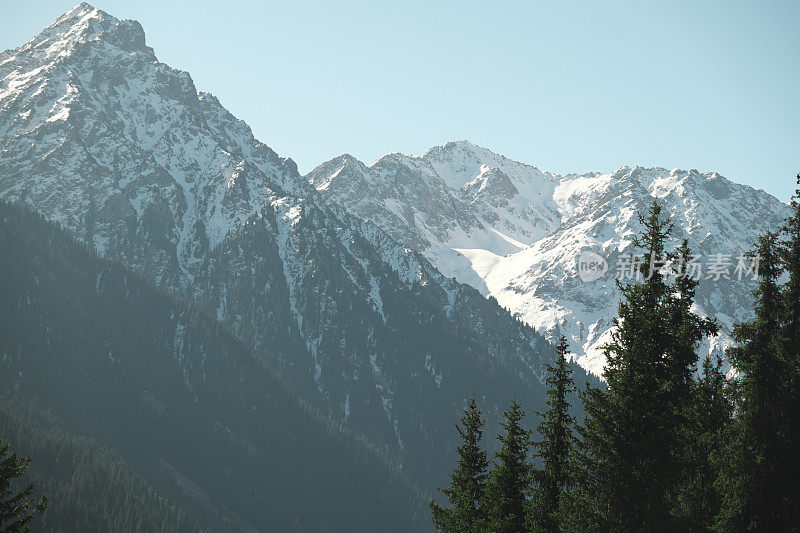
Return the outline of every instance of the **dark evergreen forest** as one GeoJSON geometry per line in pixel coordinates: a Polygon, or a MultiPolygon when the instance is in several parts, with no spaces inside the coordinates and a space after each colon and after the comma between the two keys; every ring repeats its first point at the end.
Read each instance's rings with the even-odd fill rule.
{"type": "Polygon", "coordinates": [[[720,357],[698,357],[701,340],[718,332],[717,321],[694,314],[693,303],[699,281],[685,274],[684,268],[691,253],[687,242],[670,243],[671,222],[657,201],[640,218],[644,231],[633,241],[642,255],[638,280],[620,285],[622,296],[611,341],[605,347],[604,389],[587,383],[577,388],[567,359],[568,345],[562,336],[555,365],[549,365],[547,410],[536,414],[540,422],[535,435],[528,427],[523,407],[515,399],[504,414],[503,430],[496,436],[500,447],[489,462],[483,441],[484,420],[479,404],[472,400],[457,427],[462,440],[449,486],[441,489],[448,505],[430,501],[431,515],[435,529],[448,532],[594,531],[601,532],[661,531],[771,532],[800,530],[800,299],[800,189],[792,202],[793,214],[779,230],[763,235],[749,254],[758,261],[759,275],[754,292],[754,319],[734,327],[735,345],[726,352],[734,370],[726,376],[720,357]],[[571,404],[582,404],[586,416],[580,421],[569,414],[571,404]],[[645,270],[654,258],[663,259],[661,268],[645,270]]]}

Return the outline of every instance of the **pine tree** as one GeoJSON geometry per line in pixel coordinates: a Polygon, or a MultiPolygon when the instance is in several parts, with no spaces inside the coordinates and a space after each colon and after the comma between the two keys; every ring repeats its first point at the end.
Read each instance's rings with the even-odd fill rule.
{"type": "Polygon", "coordinates": [[[731,421],[733,406],[726,392],[727,381],[722,369],[723,362],[719,354],[713,357],[707,356],[704,360],[701,373],[693,388],[693,396],[691,416],[692,446],[690,446],[687,474],[681,491],[680,502],[682,513],[687,519],[687,529],[700,530],[710,530],[721,508],[721,497],[715,485],[721,470],[718,454],[724,448],[726,433],[731,421]]]}
{"type": "MultiPolygon", "coordinates": [[[[666,523],[669,519],[669,507],[665,500],[664,488],[666,484],[664,472],[670,462],[668,428],[662,416],[664,409],[661,383],[664,348],[669,345],[666,310],[670,291],[660,271],[654,268],[644,281],[620,287],[623,296],[611,341],[605,348],[607,363],[603,373],[608,385],[606,392],[592,391],[586,396],[586,414],[585,440],[589,448],[593,499],[601,528],[614,531],[639,530],[666,523]]],[[[649,218],[643,221],[646,230],[635,244],[646,251],[640,264],[647,265],[663,256],[665,240],[669,232],[668,222],[660,219],[660,205],[653,204],[649,218]]]]}
{"type": "Polygon", "coordinates": [[[29,530],[29,524],[36,514],[43,513],[47,505],[47,497],[43,496],[37,500],[33,495],[35,487],[33,482],[16,494],[12,486],[13,481],[23,476],[31,458],[19,457],[15,454],[8,455],[9,445],[0,440],[0,532],[24,532],[29,530]]]}
{"type": "Polygon", "coordinates": [[[800,481],[800,443],[800,172],[797,176],[798,187],[790,205],[791,213],[782,231],[785,239],[780,249],[782,267],[789,276],[782,291],[782,295],[785,317],[782,333],[782,350],[786,363],[786,375],[783,394],[787,402],[785,425],[787,429],[786,440],[785,475],[796,482],[789,484],[784,500],[789,514],[789,520],[795,524],[800,524],[800,481]]]}
{"type": "Polygon", "coordinates": [[[686,261],[692,256],[687,240],[683,240],[672,257],[676,266],[673,270],[675,276],[670,303],[669,335],[672,348],[666,352],[663,379],[669,388],[666,396],[671,404],[671,410],[675,417],[674,424],[675,429],[687,428],[687,417],[691,415],[691,410],[695,375],[697,370],[697,349],[703,338],[717,334],[719,328],[714,319],[703,318],[692,312],[698,280],[688,275],[685,270],[686,261]]]}
{"type": "Polygon", "coordinates": [[[525,412],[515,398],[509,408],[504,412],[503,433],[497,436],[502,447],[495,454],[485,493],[485,506],[487,514],[487,523],[483,529],[497,533],[518,533],[526,530],[528,500],[531,484],[531,469],[528,457],[528,452],[531,441],[531,432],[524,429],[521,424],[525,412]]]}
{"type": "Polygon", "coordinates": [[[727,402],[722,393],[724,378],[719,383],[710,381],[719,377],[710,366],[710,361],[704,361],[704,374],[699,384],[695,379],[697,368],[697,349],[701,340],[718,332],[718,326],[713,319],[702,318],[692,312],[698,280],[688,275],[685,266],[691,254],[687,239],[683,241],[673,255],[675,280],[672,286],[672,295],[669,301],[669,323],[665,324],[669,332],[670,348],[665,351],[663,370],[664,414],[665,423],[673,428],[673,440],[670,444],[671,460],[670,467],[676,475],[670,480],[673,492],[666,494],[672,501],[674,523],[684,528],[696,527],[698,501],[686,502],[683,497],[690,486],[700,490],[697,483],[704,483],[713,491],[713,478],[698,479],[698,469],[706,465],[712,450],[703,448],[698,439],[712,437],[705,433],[711,430],[716,421],[705,419],[706,411],[713,406],[701,402],[708,398],[698,398],[698,394],[707,392],[711,396],[715,391],[698,391],[698,386],[720,385],[719,396],[713,400],[727,402]]]}
{"type": "Polygon", "coordinates": [[[719,528],[726,531],[788,531],[797,526],[789,521],[786,497],[790,490],[786,483],[798,482],[787,477],[786,464],[787,451],[786,401],[783,393],[787,367],[782,354],[781,331],[783,308],[778,280],[780,273],[777,234],[769,233],[761,238],[756,249],[759,259],[759,283],[756,291],[755,320],[734,327],[733,336],[738,345],[728,350],[728,358],[740,374],[735,384],[736,416],[731,428],[731,435],[724,451],[723,463],[725,468],[718,484],[723,496],[722,510],[717,522],[719,528]]]}
{"type": "Polygon", "coordinates": [[[547,395],[547,411],[539,414],[541,421],[537,429],[541,440],[534,443],[535,455],[541,460],[542,468],[534,472],[535,489],[532,504],[532,531],[557,532],[561,530],[560,524],[564,506],[562,496],[573,487],[576,477],[573,461],[578,442],[574,433],[575,419],[569,414],[570,404],[567,396],[575,391],[572,372],[566,357],[569,352],[566,337],[562,334],[557,345],[557,358],[554,365],[546,365],[549,376],[546,380],[548,386],[547,395]]]}
{"type": "MultiPolygon", "coordinates": [[[[702,320],[691,312],[695,282],[686,276],[679,276],[674,284],[668,283],[664,270],[666,244],[671,228],[669,219],[662,219],[660,204],[654,201],[647,217],[639,216],[645,230],[633,243],[645,253],[638,261],[641,280],[620,286],[623,298],[620,304],[611,341],[605,348],[607,363],[603,374],[608,385],[605,391],[589,388],[582,396],[586,413],[585,427],[581,430],[586,450],[585,474],[597,529],[619,531],[679,529],[683,522],[678,513],[677,498],[688,455],[688,414],[686,406],[690,404],[692,375],[696,368],[696,346],[700,339],[714,330],[713,323],[702,320]]],[[[683,244],[677,254],[688,254],[688,247],[683,244]]]]}
{"type": "Polygon", "coordinates": [[[800,352],[800,173],[797,177],[798,188],[791,202],[791,216],[787,219],[782,231],[786,238],[780,247],[781,260],[782,266],[789,276],[782,295],[786,308],[786,322],[784,326],[784,346],[787,356],[796,361],[800,352]]]}
{"type": "Polygon", "coordinates": [[[485,422],[477,406],[476,397],[472,397],[461,418],[461,427],[457,423],[456,428],[463,443],[456,448],[459,456],[457,465],[451,474],[450,488],[440,489],[451,504],[450,508],[442,507],[431,500],[430,505],[433,523],[436,529],[445,532],[480,532],[484,522],[482,504],[486,482],[488,465],[487,454],[480,446],[485,422]]]}

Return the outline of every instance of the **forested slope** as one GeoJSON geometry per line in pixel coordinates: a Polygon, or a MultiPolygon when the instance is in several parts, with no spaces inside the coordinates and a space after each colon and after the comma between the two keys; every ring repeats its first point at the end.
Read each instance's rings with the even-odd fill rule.
{"type": "Polygon", "coordinates": [[[34,482],[37,493],[47,494],[49,502],[45,515],[31,522],[32,531],[69,532],[101,531],[110,532],[135,531],[140,532],[163,531],[193,532],[202,530],[185,509],[178,508],[132,471],[120,455],[90,438],[76,436],[65,431],[55,417],[34,407],[26,400],[0,396],[0,432],[4,439],[14,444],[15,448],[34,458],[26,472],[25,483],[34,482]]]}

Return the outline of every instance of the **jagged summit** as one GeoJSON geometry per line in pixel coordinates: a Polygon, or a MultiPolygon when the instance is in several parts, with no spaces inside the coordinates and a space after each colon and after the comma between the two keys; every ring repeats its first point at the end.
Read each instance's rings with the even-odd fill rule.
{"type": "Polygon", "coordinates": [[[330,186],[331,182],[341,176],[360,176],[364,178],[368,178],[369,174],[366,170],[366,166],[356,158],[349,154],[343,154],[330,160],[315,168],[309,176],[308,180],[317,190],[322,190],[330,186]]]}
{"type": "Polygon", "coordinates": [[[90,20],[94,19],[103,22],[107,22],[109,26],[114,25],[120,21],[106,12],[99,9],[86,2],[81,2],[59,17],[43,31],[58,29],[62,29],[68,26],[76,26],[85,27],[90,20]]]}
{"type": "Polygon", "coordinates": [[[103,40],[129,52],[142,52],[156,59],[153,50],[146,45],[144,30],[137,21],[129,20],[120,20],[107,13],[85,2],[77,5],[72,9],[57,19],[20,49],[36,49],[47,54],[64,55],[71,48],[81,43],[94,40],[103,40]]]}

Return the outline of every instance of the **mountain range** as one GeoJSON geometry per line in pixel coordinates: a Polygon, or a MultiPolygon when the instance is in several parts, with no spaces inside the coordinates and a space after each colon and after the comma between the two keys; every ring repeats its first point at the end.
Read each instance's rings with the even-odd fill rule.
{"type": "MultiPolygon", "coordinates": [[[[637,214],[646,212],[652,200],[662,203],[673,224],[671,235],[673,246],[687,238],[700,270],[696,307],[700,315],[718,317],[721,333],[702,349],[722,354],[732,342],[730,332],[735,323],[750,319],[755,272],[736,272],[739,257],[750,250],[760,233],[780,227],[789,212],[788,206],[765,192],[727,180],[716,173],[623,166],[614,172],[558,175],[516,162],[464,140],[433,148],[420,157],[390,153],[368,166],[346,154],[315,167],[305,178],[322,194],[348,211],[377,224],[399,242],[422,253],[438,270],[495,298],[502,306],[553,341],[565,333],[580,366],[599,376],[604,366],[603,346],[609,341],[620,293],[615,281],[635,251],[632,238],[642,229],[637,214]],[[584,251],[599,255],[609,267],[604,277],[583,281],[578,273],[578,259],[584,251]]],[[[757,266],[746,260],[747,269],[757,266]]]]}
{"type": "MultiPolygon", "coordinates": [[[[596,382],[602,368],[601,344],[608,338],[619,295],[612,275],[639,228],[635,214],[655,198],[664,202],[675,223],[674,237],[687,238],[699,255],[736,254],[747,249],[761,231],[778,226],[789,209],[775,198],[712,173],[623,167],[611,174],[556,175],[508,159],[462,140],[431,149],[421,157],[390,153],[369,166],[346,154],[301,175],[295,163],[256,140],[247,124],[234,116],[210,93],[198,91],[190,75],[160,62],[140,26],[81,3],[21,47],[0,53],[0,199],[38,212],[107,262],[118,262],[181,305],[203,316],[205,327],[229,333],[240,359],[262,361],[272,374],[241,389],[227,377],[219,389],[232,398],[226,416],[247,421],[253,406],[270,399],[266,383],[282,382],[299,405],[365,445],[372,460],[393,465],[410,516],[416,516],[415,486],[427,493],[446,484],[458,435],[452,425],[469,397],[476,394],[488,418],[487,435],[498,432],[501,412],[515,396],[532,412],[543,408],[545,365],[555,358],[550,340],[564,332],[579,363],[575,380],[596,382]],[[585,283],[577,276],[577,257],[588,249],[610,264],[608,276],[585,283]]],[[[712,351],[726,347],[733,322],[749,317],[751,279],[701,282],[697,305],[700,313],[719,317],[723,333],[706,348],[712,351]]],[[[171,383],[190,399],[197,380],[204,383],[207,352],[200,347],[186,357],[183,324],[167,313],[156,329],[173,331],[159,364],[184,377],[171,383]]],[[[207,514],[247,528],[258,518],[208,489],[212,474],[174,468],[172,485],[204,487],[202,492],[186,489],[178,500],[194,508],[208,502],[207,514]]],[[[87,435],[114,449],[135,468],[144,468],[142,458],[113,439],[101,418],[95,425],[59,414],[67,431],[87,435]]],[[[317,527],[308,508],[283,505],[272,510],[281,521],[296,512],[305,527],[317,527]]],[[[315,419],[287,406],[300,431],[317,432],[315,419]]],[[[44,378],[26,381],[26,394],[35,397],[53,385],[44,378]]],[[[19,361],[2,358],[3,375],[17,375],[19,361]]],[[[162,470],[147,478],[158,488],[169,487],[162,470]]],[[[141,316],[117,318],[135,331],[141,316]]],[[[40,306],[15,293],[17,306],[40,306]]],[[[277,489],[256,484],[258,498],[277,489]]],[[[81,357],[65,348],[61,362],[81,357]]],[[[233,473],[246,476],[248,465],[237,464],[233,473]]],[[[366,478],[360,492],[370,492],[371,477],[366,478]]],[[[164,447],[147,453],[163,457],[164,447]]]]}
{"type": "MultiPolygon", "coordinates": [[[[516,396],[533,410],[544,406],[544,365],[553,360],[554,350],[544,337],[470,286],[442,275],[422,254],[398,242],[378,226],[329,201],[298,173],[296,165],[255,139],[247,125],[230,114],[214,96],[196,90],[190,76],[158,61],[138,22],[122,21],[85,3],[75,7],[22,47],[0,54],[0,198],[35,210],[107,259],[121,261],[176,298],[191,302],[232,332],[245,347],[264,359],[300,398],[340,428],[363,436],[427,492],[445,483],[458,436],[452,425],[468,398],[475,393],[485,407],[491,432],[497,431],[501,412],[516,396]]],[[[182,358],[176,343],[172,357],[182,358]]]]}

